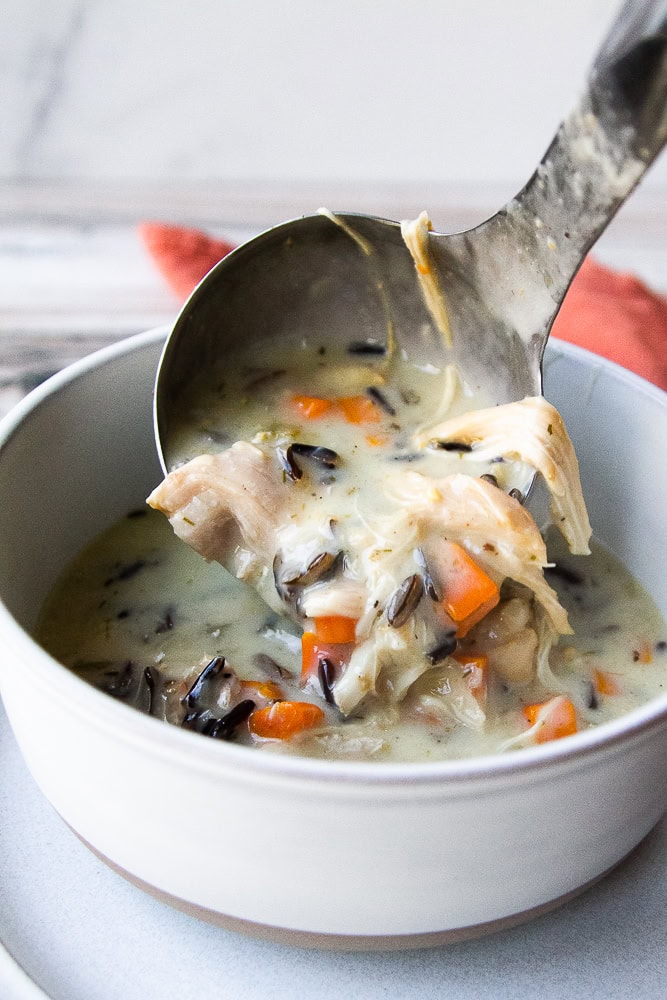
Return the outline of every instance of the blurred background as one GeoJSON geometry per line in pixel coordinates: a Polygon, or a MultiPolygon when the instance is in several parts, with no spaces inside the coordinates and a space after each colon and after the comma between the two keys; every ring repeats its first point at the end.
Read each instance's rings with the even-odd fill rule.
{"type": "MultiPolygon", "coordinates": [[[[135,231],[142,218],[180,222],[237,239],[289,217],[326,207],[404,218],[427,208],[437,229],[451,231],[479,222],[510,198],[528,178],[582,86],[590,61],[620,7],[618,0],[340,0],[189,0],[5,0],[0,48],[0,337],[12,337],[24,330],[96,335],[102,339],[172,319],[177,303],[155,274],[135,231]]],[[[640,274],[655,286],[666,287],[667,160],[663,155],[599,245],[601,259],[640,274]]]]}
{"type": "MultiPolygon", "coordinates": [[[[411,0],[242,0],[194,0],[179,4],[155,0],[10,0],[0,44],[0,81],[4,124],[0,137],[0,176],[15,181],[57,181],[89,186],[110,182],[175,185],[206,181],[245,187],[256,183],[272,197],[316,199],[330,193],[396,203],[446,202],[450,189],[493,186],[503,199],[512,195],[528,176],[581,87],[590,61],[619,7],[619,0],[411,0]]],[[[652,188],[667,185],[667,163],[661,163],[645,183],[652,188]]]]}

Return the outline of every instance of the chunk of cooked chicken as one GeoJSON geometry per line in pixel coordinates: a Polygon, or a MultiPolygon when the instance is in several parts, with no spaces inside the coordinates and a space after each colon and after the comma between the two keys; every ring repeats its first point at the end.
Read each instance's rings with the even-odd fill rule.
{"type": "Polygon", "coordinates": [[[431,257],[428,241],[432,225],[427,212],[422,212],[416,219],[401,221],[401,234],[405,243],[413,258],[424,301],[436,327],[442,335],[446,346],[452,347],[452,332],[447,310],[445,297],[436,275],[431,265],[431,257]]]}
{"type": "Polygon", "coordinates": [[[566,615],[555,592],[545,580],[543,570],[547,563],[546,545],[533,518],[518,501],[484,480],[458,473],[440,480],[433,480],[415,472],[409,472],[392,483],[392,491],[398,502],[411,510],[413,518],[418,518],[428,560],[430,554],[436,566],[438,557],[438,539],[442,536],[461,544],[497,583],[508,577],[532,591],[558,633],[565,634],[571,632],[566,615]]]}
{"type": "Polygon", "coordinates": [[[241,441],[219,454],[200,456],[172,471],[148,498],[147,503],[167,516],[177,536],[193,548],[207,560],[219,562],[237,577],[254,584],[273,607],[281,607],[271,587],[266,585],[267,568],[271,567],[276,549],[276,536],[279,528],[285,522],[290,504],[290,491],[280,476],[275,462],[263,451],[251,444],[241,441]]]}
{"type": "Polygon", "coordinates": [[[591,529],[582,492],[576,455],[562,419],[556,408],[540,396],[498,406],[466,412],[420,432],[415,437],[415,443],[422,448],[434,442],[458,441],[473,446],[475,460],[485,460],[499,456],[524,462],[542,474],[551,495],[551,511],[554,523],[564,536],[573,554],[588,554],[591,529]]]}

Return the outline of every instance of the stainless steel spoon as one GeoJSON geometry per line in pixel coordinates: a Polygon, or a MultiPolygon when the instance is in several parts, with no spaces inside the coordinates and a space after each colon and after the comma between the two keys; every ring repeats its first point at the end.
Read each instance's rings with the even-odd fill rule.
{"type": "Polygon", "coordinates": [[[273,228],[228,254],[202,281],[183,308],[163,352],[155,387],[155,427],[159,453],[165,472],[169,466],[171,434],[181,395],[198,375],[222,364],[234,345],[254,345],[260,360],[264,341],[298,333],[325,343],[370,340],[400,347],[435,364],[456,364],[468,382],[498,404],[540,393],[543,351],[555,316],[580,263],[667,140],[667,2],[626,2],[595,60],[582,98],[561,126],[535,172],[521,192],[492,218],[470,231],[449,235],[428,233],[426,250],[432,274],[444,298],[451,335],[450,348],[426,304],[415,266],[398,223],[363,215],[317,213],[273,228]]]}

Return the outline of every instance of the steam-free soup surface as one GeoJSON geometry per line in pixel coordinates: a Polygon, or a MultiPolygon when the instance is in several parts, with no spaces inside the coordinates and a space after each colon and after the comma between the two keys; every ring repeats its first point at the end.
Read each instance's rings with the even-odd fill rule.
{"type": "MultiPolygon", "coordinates": [[[[221,655],[241,678],[277,685],[285,696],[320,704],[322,699],[300,687],[301,655],[298,627],[272,613],[255,593],[216,564],[207,563],[174,536],[167,522],[157,512],[140,510],[123,519],[86,549],[66,572],[44,610],[37,637],[52,654],[87,681],[134,706],[179,726],[192,714],[182,701],[206,663],[221,655]]],[[[663,622],[651,599],[607,551],[596,545],[590,558],[562,554],[553,581],[569,614],[575,632],[552,653],[554,669],[576,702],[581,728],[598,725],[637,707],[664,690],[667,673],[663,622]]],[[[329,705],[327,725],[297,738],[297,745],[265,740],[260,746],[271,751],[289,747],[307,755],[383,761],[423,761],[491,754],[528,727],[521,707],[541,700],[547,694],[537,682],[517,691],[491,684],[486,707],[487,722],[482,732],[461,725],[453,718],[444,724],[416,714],[382,712],[364,719],[344,719],[329,705]]],[[[224,714],[224,678],[217,676],[202,695],[203,718],[185,725],[201,729],[208,719],[224,714]]],[[[242,724],[233,733],[237,743],[253,742],[242,724]]]]}

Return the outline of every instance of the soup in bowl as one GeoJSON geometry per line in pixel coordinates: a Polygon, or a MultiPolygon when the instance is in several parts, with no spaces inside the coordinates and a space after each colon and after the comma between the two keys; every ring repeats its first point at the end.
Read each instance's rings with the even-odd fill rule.
{"type": "MultiPolygon", "coordinates": [[[[119,523],[143,537],[145,499],[162,480],[153,437],[150,392],[166,331],[154,331],[100,352],[62,372],[32,394],[4,421],[0,459],[3,518],[0,551],[1,630],[5,652],[0,669],[1,691],[12,727],[34,777],[65,821],[97,852],[129,877],[206,917],[244,927],[271,928],[296,941],[366,947],[414,945],[469,936],[525,919],[566,899],[616,864],[654,825],[665,810],[667,697],[661,690],[660,622],[647,630],[649,649],[637,647],[637,666],[650,680],[618,716],[578,726],[573,735],[501,751],[489,741],[450,755],[432,735],[417,740],[412,731],[379,739],[380,748],[342,753],[311,741],[302,753],[286,751],[284,741],[207,738],[204,729],[215,711],[194,726],[167,725],[159,643],[176,638],[181,628],[174,598],[157,588],[150,654],[153,673],[121,670],[115,660],[106,684],[95,684],[103,657],[85,654],[91,675],[69,669],[44,648],[44,612],[59,580],[81,551],[119,523]],[[125,685],[132,698],[110,697],[125,685]]],[[[664,394],[627,372],[575,348],[555,343],[548,347],[544,393],[561,413],[573,440],[595,538],[624,565],[648,596],[637,590],[627,604],[665,614],[663,499],[667,482],[658,461],[667,419],[664,394]]],[[[192,659],[244,657],[243,633],[224,649],[214,631],[248,615],[263,642],[272,640],[262,606],[236,614],[236,593],[199,602],[205,642],[192,659]]],[[[139,560],[119,554],[107,593],[140,578],[139,560]]],[[[290,654],[300,664],[302,649],[289,649],[283,636],[284,662],[261,644],[250,651],[255,663],[271,660],[290,672],[290,654]]],[[[134,608],[123,591],[101,620],[130,621],[134,608]]],[[[192,589],[201,559],[193,555],[171,578],[192,589]]],[[[324,700],[319,678],[305,690],[308,704],[324,700]]],[[[195,683],[175,699],[184,715],[195,683]]],[[[59,609],[60,633],[67,632],[67,600],[59,609]]],[[[73,636],[80,602],[69,600],[73,636]]],[[[576,613],[577,584],[566,581],[576,613]]],[[[127,663],[141,662],[136,651],[128,652],[127,663]]],[[[264,679],[280,687],[284,677],[264,679]]],[[[151,630],[139,625],[140,641],[151,630]]],[[[84,579],[80,600],[90,591],[84,579]]]]}

